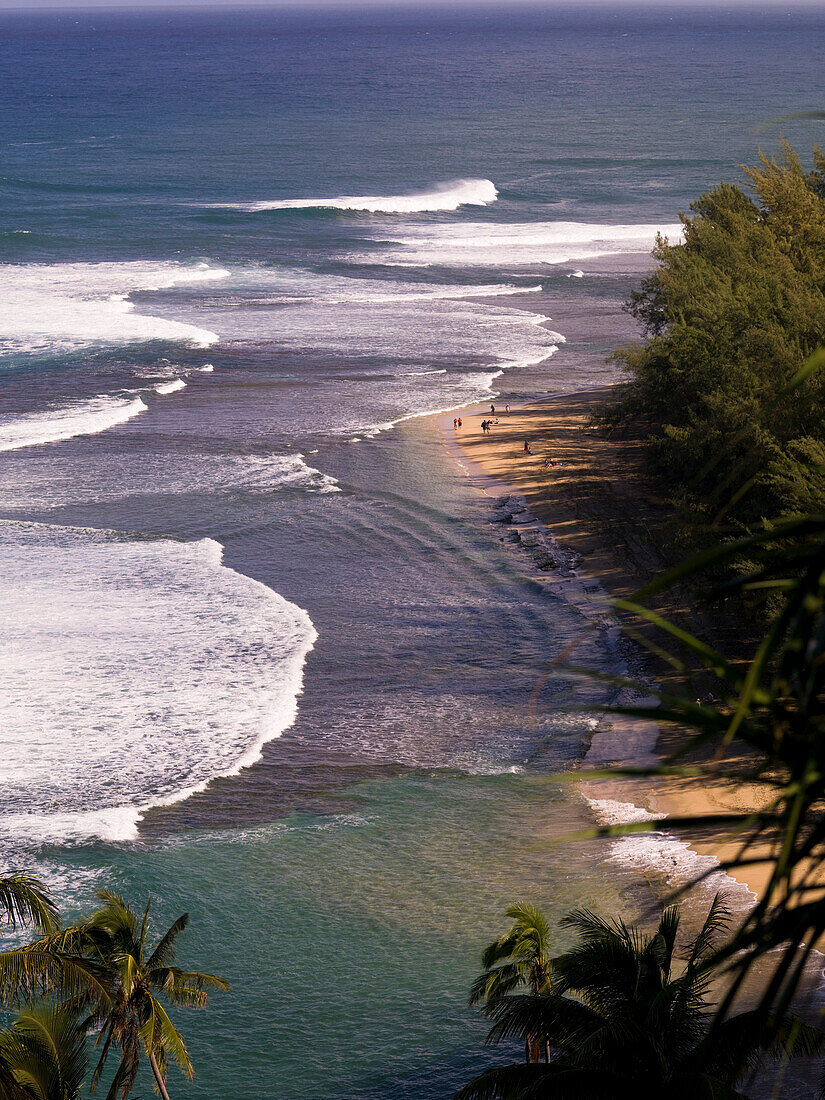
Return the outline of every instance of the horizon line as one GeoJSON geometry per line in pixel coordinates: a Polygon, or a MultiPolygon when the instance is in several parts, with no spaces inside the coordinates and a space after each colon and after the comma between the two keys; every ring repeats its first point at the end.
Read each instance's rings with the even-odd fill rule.
{"type": "Polygon", "coordinates": [[[593,11],[657,12],[664,15],[697,11],[722,15],[735,11],[747,11],[753,14],[791,14],[796,11],[820,9],[825,13],[825,0],[722,0],[658,0],[422,0],[353,0],[193,0],[78,0],[67,0],[63,3],[47,0],[42,4],[5,3],[0,0],[0,12],[30,15],[38,14],[95,13],[154,13],[171,12],[186,13],[230,11],[234,13],[272,11],[297,15],[315,13],[337,13],[342,15],[374,12],[401,13],[452,14],[461,11],[563,11],[580,13],[586,10],[593,11]]]}

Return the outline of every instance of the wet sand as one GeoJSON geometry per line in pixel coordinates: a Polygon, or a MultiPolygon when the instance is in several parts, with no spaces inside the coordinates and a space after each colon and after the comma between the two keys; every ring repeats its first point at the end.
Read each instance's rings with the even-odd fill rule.
{"type": "MultiPolygon", "coordinates": [[[[563,549],[580,557],[580,569],[601,583],[606,598],[627,597],[681,558],[673,513],[644,472],[641,440],[609,436],[593,424],[593,416],[611,394],[608,387],[511,408],[509,415],[496,403],[497,423],[485,434],[480,423],[492,416],[489,405],[462,412],[462,429],[454,430],[452,414],[439,416],[437,422],[468,476],[483,474],[524,497],[534,515],[546,525],[563,549]]],[[[750,811],[767,804],[764,788],[737,778],[711,779],[704,775],[694,778],[601,781],[587,784],[588,797],[635,804],[654,814],[673,818],[750,811]]],[[[690,593],[676,589],[646,603],[730,654],[730,623],[712,621],[694,607],[690,593]]],[[[598,734],[584,767],[650,764],[654,759],[638,759],[638,746],[617,721],[598,734]]],[[[710,828],[680,835],[699,855],[710,855],[723,862],[732,857],[742,843],[742,835],[710,828]]],[[[731,876],[757,895],[766,887],[770,868],[767,861],[733,872],[731,876]]],[[[679,731],[655,730],[656,752],[660,760],[679,743],[679,731]]],[[[659,682],[672,676],[663,663],[644,661],[659,682]]],[[[737,770],[741,757],[719,763],[722,772],[737,770]]]]}

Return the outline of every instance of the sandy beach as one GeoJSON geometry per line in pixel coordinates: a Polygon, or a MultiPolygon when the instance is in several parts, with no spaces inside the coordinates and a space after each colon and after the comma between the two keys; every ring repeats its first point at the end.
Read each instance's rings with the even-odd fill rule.
{"type": "MultiPolygon", "coordinates": [[[[455,430],[452,414],[436,418],[446,440],[469,477],[481,475],[524,497],[533,515],[545,525],[564,550],[578,555],[580,569],[603,586],[605,600],[628,596],[675,562],[679,556],[671,511],[643,470],[640,440],[608,436],[593,424],[593,416],[611,394],[608,387],[512,407],[508,415],[496,402],[494,415],[489,405],[462,412],[462,428],[455,430]],[[499,421],[485,434],[480,423],[490,418],[499,421]]],[[[756,784],[722,778],[711,783],[705,776],[693,779],[619,780],[586,784],[586,795],[607,808],[634,805],[653,815],[671,817],[751,811],[766,803],[766,795],[756,784]]],[[[614,721],[597,730],[584,767],[650,765],[652,757],[622,723],[614,721]]],[[[731,624],[712,622],[692,607],[689,594],[673,590],[648,604],[725,650],[731,624]]],[[[698,857],[730,860],[741,844],[742,836],[713,828],[681,837],[698,857]]],[[[768,863],[736,871],[731,876],[757,896],[767,884],[768,863]]],[[[660,760],[678,743],[678,731],[655,729],[647,739],[660,760]]],[[[667,676],[665,665],[646,660],[648,674],[660,681],[667,676]]],[[[649,867],[651,879],[670,879],[671,868],[649,867]]]]}

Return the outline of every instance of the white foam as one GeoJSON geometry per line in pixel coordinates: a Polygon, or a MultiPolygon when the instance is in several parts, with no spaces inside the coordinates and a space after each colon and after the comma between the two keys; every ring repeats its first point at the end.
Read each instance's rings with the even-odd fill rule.
{"type": "Polygon", "coordinates": [[[496,201],[498,193],[492,181],[485,179],[463,179],[438,184],[426,190],[406,195],[372,196],[342,196],[327,198],[305,198],[268,200],[249,202],[208,204],[212,209],[227,209],[253,213],[269,211],[307,209],[328,209],[357,212],[403,214],[423,212],[454,211],[465,205],[486,206],[496,201]]]}
{"type": "Polygon", "coordinates": [[[0,357],[48,354],[96,345],[118,345],[159,340],[181,342],[201,347],[208,347],[219,339],[215,332],[187,322],[141,313],[128,298],[135,291],[158,291],[179,285],[209,282],[227,277],[229,271],[204,264],[187,267],[171,263],[129,263],[83,263],[36,265],[0,265],[0,357]]]}
{"type": "Polygon", "coordinates": [[[599,799],[587,797],[587,801],[591,807],[599,824],[605,826],[624,824],[637,823],[660,819],[663,815],[657,815],[635,804],[609,799],[599,799]]]}
{"type": "Polygon", "coordinates": [[[186,382],[179,378],[168,382],[159,383],[154,387],[155,391],[158,395],[167,395],[178,391],[186,387],[186,382]]]}
{"type": "Polygon", "coordinates": [[[294,721],[305,659],[317,636],[307,613],[259,583],[222,566],[222,546],[208,538],[191,544],[157,539],[130,541],[103,533],[37,525],[0,523],[5,626],[0,642],[3,675],[0,687],[0,836],[5,844],[75,841],[96,837],[119,841],[133,837],[141,815],[151,806],[175,802],[202,788],[216,776],[234,774],[259,758],[264,743],[279,735],[294,721]]]}
{"type": "Polygon", "coordinates": [[[622,837],[612,843],[609,859],[615,864],[663,880],[670,887],[682,886],[702,876],[702,889],[712,893],[722,891],[728,899],[743,909],[750,909],[756,900],[755,894],[724,871],[715,857],[697,852],[687,843],[667,833],[655,832],[622,837]]]}
{"type": "Polygon", "coordinates": [[[584,272],[581,270],[576,270],[567,274],[567,278],[575,278],[579,279],[584,277],[584,272]]]}
{"type": "Polygon", "coordinates": [[[436,300],[453,300],[477,298],[498,297],[538,293],[543,289],[541,285],[522,287],[505,284],[494,284],[490,285],[460,286],[446,286],[423,290],[409,291],[397,290],[393,293],[387,294],[374,291],[363,296],[356,293],[340,297],[331,296],[323,299],[331,304],[353,303],[384,304],[436,300]]]}
{"type": "MultiPolygon", "coordinates": [[[[492,389],[492,383],[503,374],[505,370],[501,369],[494,372],[467,376],[472,379],[473,389],[450,404],[437,406],[427,402],[426,393],[419,399],[424,403],[423,407],[383,422],[359,428],[362,436],[371,439],[382,433],[410,420],[425,416],[438,415],[460,410],[479,401],[484,396],[498,396],[498,392],[492,389]]],[[[361,442],[361,437],[357,436],[347,441],[352,442],[361,442]]]]}
{"type": "Polygon", "coordinates": [[[15,417],[0,418],[0,451],[7,451],[70,439],[75,437],[99,433],[129,420],[140,413],[147,411],[147,407],[139,397],[121,397],[101,395],[87,400],[68,403],[39,412],[23,414],[15,417]]]}
{"type": "Polygon", "coordinates": [[[208,363],[196,369],[200,372],[205,372],[209,373],[214,371],[214,364],[208,363]]]}
{"type": "Polygon", "coordinates": [[[653,247],[658,233],[663,233],[673,244],[682,239],[682,224],[606,224],[563,222],[497,223],[462,222],[432,226],[405,225],[388,248],[382,244],[369,252],[356,254],[355,259],[368,262],[410,266],[481,267],[529,267],[533,269],[540,265],[552,265],[599,256],[627,253],[649,252],[653,247]]]}
{"type": "Polygon", "coordinates": [[[341,491],[335,479],[308,464],[300,454],[230,454],[192,450],[155,453],[142,448],[119,453],[113,466],[109,460],[90,464],[87,455],[67,452],[61,456],[60,477],[55,477],[54,456],[35,450],[17,456],[14,476],[0,476],[0,507],[7,511],[30,512],[32,508],[52,508],[70,504],[110,502],[145,496],[147,491],[166,496],[190,494],[195,485],[199,492],[224,495],[240,491],[254,495],[285,491],[331,494],[341,491]]]}
{"type": "MultiPolygon", "coordinates": [[[[715,857],[698,852],[686,842],[669,833],[660,831],[648,831],[619,837],[611,843],[608,859],[617,865],[663,881],[671,888],[682,886],[702,876],[702,888],[713,892],[722,891],[742,908],[747,909],[754,903],[756,895],[725,872],[715,857]]],[[[609,799],[586,798],[598,823],[603,826],[643,823],[661,819],[668,814],[654,813],[632,803],[609,799]]]]}
{"type": "MultiPolygon", "coordinates": [[[[284,270],[261,269],[235,273],[233,280],[233,308],[213,318],[225,339],[274,340],[300,350],[332,352],[351,360],[363,357],[411,364],[403,369],[406,377],[424,360],[420,370],[443,370],[447,364],[479,366],[541,361],[565,338],[543,327],[547,316],[533,310],[511,308],[505,300],[493,301],[507,294],[535,293],[539,286],[517,287],[502,284],[425,287],[409,282],[344,277],[335,275],[284,270]],[[243,308],[244,295],[249,293],[250,308],[243,308]],[[267,304],[278,305],[278,309],[262,309],[267,304]]],[[[456,407],[483,396],[486,390],[470,385],[471,377],[449,370],[450,392],[437,408],[456,407]]],[[[415,394],[398,391],[386,411],[394,417],[415,394]]],[[[363,397],[378,396],[380,387],[375,385],[363,397]]],[[[362,423],[351,422],[342,429],[357,429],[362,423]]],[[[343,412],[356,403],[349,400],[342,405],[343,412]]],[[[427,411],[436,411],[428,396],[427,411]]]]}
{"type": "MultiPolygon", "coordinates": [[[[537,356],[512,361],[507,364],[507,369],[523,369],[528,367],[540,365],[555,354],[558,350],[557,345],[552,345],[537,356]]],[[[557,337],[558,334],[551,334],[557,337]]],[[[562,337],[562,343],[565,337],[562,337]]]]}

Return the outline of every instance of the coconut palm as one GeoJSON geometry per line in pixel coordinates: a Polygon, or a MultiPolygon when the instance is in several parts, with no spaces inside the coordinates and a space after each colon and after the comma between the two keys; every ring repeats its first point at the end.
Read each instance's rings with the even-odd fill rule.
{"type": "Polygon", "coordinates": [[[150,901],[140,916],[119,896],[103,889],[97,895],[104,904],[87,921],[60,934],[60,949],[84,957],[101,973],[105,992],[90,1013],[90,1022],[99,1029],[98,1043],[103,1047],[91,1081],[93,1090],[98,1083],[113,1046],[120,1050],[120,1062],[107,1094],[107,1100],[128,1096],[135,1081],[142,1053],[146,1055],[162,1100],[170,1100],[165,1083],[168,1060],[175,1060],[190,1079],[194,1070],[183,1038],[169,1017],[161,999],[176,1005],[203,1007],[208,1003],[207,989],[229,989],[228,984],[221,978],[201,972],[183,970],[174,965],[176,941],[189,923],[188,913],[176,919],[153,946],[148,942],[150,901]]]}
{"type": "Polygon", "coordinates": [[[586,1096],[591,1100],[700,1097],[741,1098],[738,1083],[765,1057],[820,1054],[825,1048],[824,1033],[791,1016],[763,1018],[750,1011],[711,1025],[713,1014],[708,998],[712,975],[706,963],[729,922],[729,914],[717,895],[698,936],[686,948],[684,965],[675,971],[679,911],[674,905],[665,910],[654,933],[647,935],[618,919],[607,920],[587,909],[575,910],[562,922],[578,933],[578,943],[549,963],[552,976],[544,993],[507,994],[490,1001],[487,1013],[495,1020],[487,1041],[493,1044],[513,1038],[545,1043],[549,1060],[487,1070],[457,1094],[457,1100],[564,1100],[586,1096]]]}
{"type": "Polygon", "coordinates": [[[11,1100],[79,1100],[87,1069],[85,1020],[69,1006],[40,1003],[20,1011],[11,1026],[0,1032],[0,1056],[5,1072],[4,1078],[0,1078],[0,1098],[11,1100]]]}
{"type": "MultiPolygon", "coordinates": [[[[506,910],[506,916],[515,921],[508,931],[488,945],[482,956],[484,971],[473,983],[469,999],[471,1005],[482,1003],[490,1010],[497,999],[521,987],[536,995],[549,993],[551,986],[550,951],[550,929],[546,918],[540,910],[526,902],[519,901],[506,910]]],[[[528,1063],[539,1061],[540,1049],[536,1041],[525,1037],[525,1059],[528,1063]]]]}

